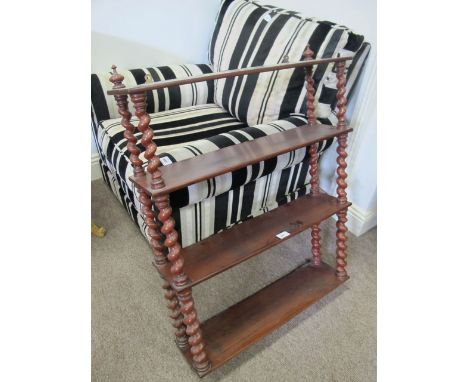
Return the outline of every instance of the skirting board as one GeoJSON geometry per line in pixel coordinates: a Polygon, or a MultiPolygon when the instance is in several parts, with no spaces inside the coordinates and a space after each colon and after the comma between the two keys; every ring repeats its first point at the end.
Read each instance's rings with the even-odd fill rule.
{"type": "Polygon", "coordinates": [[[91,181],[99,179],[103,178],[102,177],[101,171],[99,163],[99,154],[96,153],[91,155],[91,181]]]}
{"type": "Polygon", "coordinates": [[[365,233],[377,225],[377,211],[364,211],[354,204],[349,207],[347,216],[348,218],[347,227],[351,233],[358,237],[365,233]]]}

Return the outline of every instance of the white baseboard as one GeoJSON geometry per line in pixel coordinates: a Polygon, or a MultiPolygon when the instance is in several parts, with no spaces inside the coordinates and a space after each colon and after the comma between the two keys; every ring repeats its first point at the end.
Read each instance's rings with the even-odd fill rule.
{"type": "Polygon", "coordinates": [[[100,170],[99,159],[99,154],[96,153],[91,155],[91,181],[96,180],[102,178],[101,169],[100,170]]]}
{"type": "Polygon", "coordinates": [[[349,207],[348,212],[348,219],[347,226],[349,230],[353,234],[358,237],[365,233],[377,225],[377,211],[365,211],[354,204],[349,207]]]}

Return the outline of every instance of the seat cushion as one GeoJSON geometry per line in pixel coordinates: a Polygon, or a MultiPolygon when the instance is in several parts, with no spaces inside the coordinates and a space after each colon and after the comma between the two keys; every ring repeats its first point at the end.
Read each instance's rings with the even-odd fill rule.
{"type": "MultiPolygon", "coordinates": [[[[288,11],[274,6],[262,5],[246,0],[224,0],[219,11],[209,50],[209,59],[214,71],[219,71],[254,66],[269,65],[281,63],[287,57],[289,61],[300,61],[307,43],[314,52],[314,58],[327,58],[358,53],[353,61],[347,61],[348,93],[352,88],[369,50],[369,44],[365,43],[363,36],[355,34],[346,27],[332,22],[304,16],[296,12],[288,11]]],[[[300,68],[218,80],[215,81],[215,102],[240,120],[251,126],[284,118],[291,113],[305,113],[305,100],[304,69],[300,68]]],[[[319,120],[326,124],[335,124],[336,88],[337,80],[332,63],[316,66],[313,75],[316,92],[316,113],[319,120]]]]}
{"type": "MultiPolygon", "coordinates": [[[[238,223],[272,209],[310,191],[309,181],[307,148],[301,148],[290,153],[286,153],[262,162],[190,186],[170,194],[171,205],[183,246],[187,246],[238,223]]],[[[225,111],[214,105],[206,105],[206,107],[185,108],[168,112],[152,114],[150,127],[155,131],[155,141],[159,145],[158,153],[164,166],[180,161],[243,142],[295,128],[306,123],[306,119],[301,115],[292,115],[285,119],[250,127],[230,117],[225,111]],[[208,138],[203,138],[205,127],[209,133],[208,138]]],[[[101,123],[97,132],[103,177],[145,235],[147,231],[133,183],[128,180],[133,171],[129,160],[120,120],[109,120],[101,123]]],[[[320,143],[320,153],[332,143],[320,143]]],[[[138,132],[137,139],[142,136],[138,132]]],[[[146,160],[141,157],[146,165],[146,160]]]]}
{"type": "MultiPolygon", "coordinates": [[[[172,210],[182,247],[187,247],[218,232],[222,231],[253,217],[260,215],[310,192],[310,180],[308,158],[297,164],[283,170],[273,172],[241,186],[220,194],[180,208],[173,206],[172,210]]],[[[104,180],[108,185],[126,209],[143,234],[149,241],[148,228],[145,224],[140,205],[135,199],[134,188],[128,187],[125,182],[107,166],[105,161],[100,161],[104,180]]]]}
{"type": "MultiPolygon", "coordinates": [[[[158,147],[157,153],[160,154],[191,142],[247,126],[213,103],[182,108],[150,114],[150,127],[154,132],[154,140],[158,147]]],[[[121,126],[121,118],[100,121],[94,132],[98,148],[107,167],[117,174],[127,185],[132,186],[128,178],[134,173],[129,160],[129,153],[127,149],[127,141],[124,136],[125,129],[121,126]]],[[[135,128],[135,135],[138,140],[137,144],[142,152],[140,159],[146,164],[146,160],[143,156],[144,147],[141,143],[141,133],[135,128]]],[[[137,117],[132,117],[132,122],[136,126],[138,121],[137,117]]]]}

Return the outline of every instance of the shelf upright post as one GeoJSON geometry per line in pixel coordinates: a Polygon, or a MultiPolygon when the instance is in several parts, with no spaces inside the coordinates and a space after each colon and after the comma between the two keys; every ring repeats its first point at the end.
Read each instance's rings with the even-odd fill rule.
{"type": "MultiPolygon", "coordinates": [[[[315,114],[315,95],[314,82],[312,74],[312,65],[305,68],[306,76],[305,75],[307,96],[306,95],[307,105],[307,114],[308,124],[312,126],[318,123],[315,114]]],[[[310,176],[311,192],[313,196],[320,194],[318,167],[318,144],[311,144],[309,151],[309,160],[310,168],[309,172],[310,176]]],[[[320,231],[319,224],[313,224],[311,230],[311,242],[312,264],[317,267],[321,264],[320,241],[320,231]]],[[[309,45],[308,44],[303,54],[304,60],[312,60],[314,54],[309,45]]]]}
{"type": "MultiPolygon", "coordinates": [[[[188,344],[192,358],[192,365],[197,372],[204,373],[210,370],[211,363],[205,350],[205,344],[202,336],[191,287],[175,292],[170,285],[164,284],[167,290],[166,297],[171,300],[170,309],[175,303],[174,297],[178,303],[177,307],[183,315],[186,336],[182,338],[188,337],[188,344]]],[[[189,284],[189,279],[184,270],[184,261],[181,251],[178,232],[175,228],[175,222],[173,218],[168,193],[151,198],[159,211],[157,216],[162,225],[160,231],[165,236],[164,245],[168,251],[167,258],[171,264],[170,269],[173,283],[178,287],[183,287],[189,284]]],[[[139,120],[138,128],[142,135],[141,141],[145,149],[144,157],[148,160],[147,171],[151,179],[151,189],[156,190],[166,187],[159,168],[161,164],[159,157],[155,155],[158,147],[153,141],[153,131],[149,126],[150,118],[146,111],[146,92],[141,93],[131,94],[131,99],[135,107],[136,115],[139,120]]]]}
{"type": "MultiPolygon", "coordinates": [[[[348,277],[346,269],[347,262],[346,261],[347,255],[346,251],[347,247],[347,229],[346,225],[347,219],[347,208],[337,213],[338,218],[336,225],[336,273],[337,277],[343,279],[348,277]]],[[[347,143],[347,133],[343,133],[338,136],[337,157],[337,197],[339,203],[347,203],[347,195],[346,191],[347,185],[346,180],[347,176],[346,169],[347,165],[346,161],[347,155],[346,151],[347,143]]],[[[346,108],[346,95],[345,61],[341,61],[336,63],[337,87],[337,106],[338,110],[337,114],[338,120],[337,129],[345,129],[347,126],[345,118],[346,108]]]]}
{"type": "MultiPolygon", "coordinates": [[[[161,225],[156,219],[156,213],[153,209],[151,199],[142,188],[136,186],[139,201],[142,205],[142,209],[145,223],[148,228],[148,233],[150,237],[150,244],[153,254],[153,262],[156,267],[167,264],[167,260],[164,253],[163,238],[160,231],[161,225]]],[[[133,168],[134,176],[144,176],[145,172],[142,161],[139,157],[141,152],[137,146],[137,139],[134,134],[136,128],[131,121],[132,116],[128,108],[128,95],[114,95],[118,108],[119,113],[122,117],[121,124],[125,129],[124,136],[127,140],[127,149],[130,153],[130,161],[133,168]]],[[[185,327],[179,305],[174,291],[168,282],[164,280],[165,297],[168,301],[168,306],[172,320],[172,324],[176,330],[175,335],[177,344],[180,348],[184,349],[188,347],[188,339],[185,332],[185,327]]],[[[113,89],[121,89],[126,87],[123,83],[124,76],[118,73],[115,65],[113,65],[110,80],[113,84],[113,89]]]]}

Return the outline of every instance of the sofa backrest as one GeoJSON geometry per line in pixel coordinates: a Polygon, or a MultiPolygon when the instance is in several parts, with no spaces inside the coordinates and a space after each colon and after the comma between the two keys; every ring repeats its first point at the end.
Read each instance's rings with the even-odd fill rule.
{"type": "MultiPolygon", "coordinates": [[[[189,85],[185,85],[147,92],[147,112],[152,113],[200,104],[209,103],[213,103],[213,81],[208,81],[189,85]]],[[[167,66],[151,67],[125,70],[118,68],[119,73],[124,76],[123,84],[127,87],[131,87],[145,83],[145,76],[149,74],[154,82],[166,80],[177,79],[211,73],[210,67],[205,64],[188,64],[184,65],[175,64],[167,66]]],[[[113,84],[109,80],[111,73],[105,72],[91,74],[91,86],[92,118],[95,124],[101,121],[120,117],[114,96],[107,95],[107,91],[112,89],[113,84]]],[[[133,115],[135,111],[132,102],[129,101],[129,110],[133,115]]]]}
{"type": "MultiPolygon", "coordinates": [[[[344,26],[310,17],[305,17],[298,13],[267,5],[260,5],[253,1],[243,0],[224,0],[221,4],[209,48],[209,62],[215,72],[246,67],[282,63],[286,56],[289,61],[299,61],[308,43],[314,52],[314,58],[326,58],[357,53],[355,59],[347,62],[347,87],[348,97],[370,49],[369,44],[364,42],[364,37],[354,33],[344,26]]],[[[219,80],[215,81],[215,102],[227,110],[235,117],[251,126],[287,117],[292,113],[305,114],[305,100],[304,69],[299,68],[219,80]]],[[[337,79],[333,69],[333,64],[315,66],[314,77],[316,93],[316,116],[322,123],[335,124],[336,90],[337,79]]]]}

